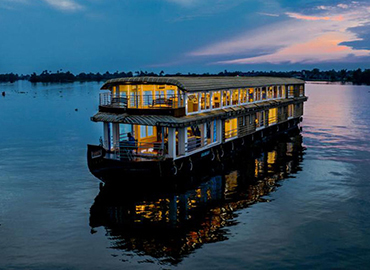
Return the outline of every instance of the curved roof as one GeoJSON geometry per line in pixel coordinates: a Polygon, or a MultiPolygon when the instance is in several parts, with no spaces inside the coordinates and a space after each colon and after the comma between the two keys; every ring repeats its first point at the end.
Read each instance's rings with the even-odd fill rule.
{"type": "Polygon", "coordinates": [[[189,92],[204,91],[231,89],[267,86],[293,84],[304,84],[304,81],[296,78],[274,77],[222,77],[218,76],[202,77],[181,76],[177,77],[129,77],[113,79],[109,80],[103,85],[101,89],[111,89],[113,86],[121,84],[140,84],[144,83],[151,84],[167,84],[174,85],[180,88],[181,90],[189,92]]]}

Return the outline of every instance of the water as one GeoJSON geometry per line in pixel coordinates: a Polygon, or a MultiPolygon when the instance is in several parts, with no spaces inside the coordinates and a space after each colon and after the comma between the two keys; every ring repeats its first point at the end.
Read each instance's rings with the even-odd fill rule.
{"type": "Polygon", "coordinates": [[[145,191],[127,193],[107,188],[99,192],[99,182],[89,173],[86,163],[86,143],[97,143],[102,133],[102,124],[90,122],[90,118],[97,110],[99,83],[34,85],[24,81],[13,84],[0,84],[0,91],[6,91],[6,96],[0,99],[0,269],[225,269],[313,269],[367,269],[370,260],[369,237],[370,222],[369,211],[370,137],[370,87],[343,85],[320,85],[308,84],[302,135],[264,147],[256,158],[242,160],[223,175],[217,175],[173,192],[145,191]]]}

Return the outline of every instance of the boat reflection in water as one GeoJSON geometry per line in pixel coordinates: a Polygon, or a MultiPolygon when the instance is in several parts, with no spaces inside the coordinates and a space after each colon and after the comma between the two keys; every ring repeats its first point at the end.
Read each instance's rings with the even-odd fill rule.
{"type": "Polygon", "coordinates": [[[235,210],[246,208],[250,205],[262,201],[267,201],[262,197],[275,190],[280,180],[290,177],[300,170],[300,164],[303,158],[304,150],[302,146],[302,138],[299,134],[281,141],[262,146],[259,150],[249,157],[241,159],[231,167],[225,165],[225,174],[206,178],[196,184],[193,178],[189,187],[184,186],[165,191],[141,188],[140,190],[132,188],[125,191],[121,188],[106,185],[102,188],[91,209],[90,224],[93,229],[101,226],[105,227],[113,249],[122,250],[124,254],[134,253],[140,255],[146,255],[156,259],[163,263],[176,264],[196,249],[207,243],[223,241],[228,239],[227,227],[237,223],[235,210]]]}

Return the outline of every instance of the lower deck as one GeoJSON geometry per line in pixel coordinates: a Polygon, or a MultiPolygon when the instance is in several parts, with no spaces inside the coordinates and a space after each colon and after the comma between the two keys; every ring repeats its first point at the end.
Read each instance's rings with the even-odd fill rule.
{"type": "Polygon", "coordinates": [[[267,141],[274,137],[282,136],[298,128],[301,118],[294,118],[286,121],[252,133],[242,137],[233,140],[229,140],[219,144],[211,145],[189,155],[183,156],[176,159],[171,158],[151,159],[133,155],[133,159],[123,158],[118,158],[115,152],[105,151],[102,147],[96,146],[89,146],[88,158],[90,171],[101,180],[113,178],[119,176],[124,178],[129,175],[133,175],[139,178],[148,176],[163,177],[171,177],[192,174],[196,173],[197,175],[210,170],[217,170],[222,169],[224,162],[234,159],[238,155],[262,142],[267,141]]]}

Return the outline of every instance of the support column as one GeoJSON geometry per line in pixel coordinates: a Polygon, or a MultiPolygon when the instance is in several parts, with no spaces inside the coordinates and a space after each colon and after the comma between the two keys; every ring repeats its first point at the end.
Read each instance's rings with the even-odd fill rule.
{"type": "Polygon", "coordinates": [[[198,112],[202,111],[201,110],[201,98],[202,92],[198,92],[200,93],[197,93],[198,97],[198,112]]]}
{"type": "Polygon", "coordinates": [[[168,128],[168,151],[169,157],[174,158],[176,157],[176,129],[174,128],[168,128]]]}
{"type": "Polygon", "coordinates": [[[225,91],[220,91],[220,108],[223,108],[223,92],[225,91]]]}
{"type": "Polygon", "coordinates": [[[165,131],[165,128],[163,127],[161,127],[161,148],[163,152],[164,154],[165,152],[165,148],[164,150],[165,144],[165,133],[164,135],[165,131]]]}
{"type": "Polygon", "coordinates": [[[204,123],[203,126],[203,131],[204,131],[203,135],[203,139],[204,141],[203,146],[206,146],[208,144],[207,137],[207,130],[208,132],[207,127],[207,123],[204,123]]]}
{"type": "Polygon", "coordinates": [[[217,140],[217,136],[214,131],[215,129],[215,123],[214,119],[211,123],[210,130],[211,143],[213,143],[215,140],[215,136],[217,140]]]}
{"type": "Polygon", "coordinates": [[[188,115],[188,94],[186,93],[184,93],[184,100],[185,110],[185,114],[188,115]]]}
{"type": "Polygon", "coordinates": [[[110,150],[111,146],[110,139],[110,123],[106,122],[105,121],[103,125],[104,127],[104,131],[103,146],[105,149],[110,150]]]}
{"type": "Polygon", "coordinates": [[[112,127],[113,139],[113,148],[116,149],[119,147],[119,138],[120,134],[119,129],[119,124],[117,123],[112,123],[112,127]]]}
{"type": "Polygon", "coordinates": [[[178,145],[179,155],[185,155],[185,147],[187,139],[186,128],[179,128],[178,131],[178,145]]]}
{"type": "Polygon", "coordinates": [[[218,142],[222,142],[222,138],[223,136],[222,132],[223,128],[222,129],[223,121],[221,120],[217,120],[216,125],[217,143],[218,142]]]}

